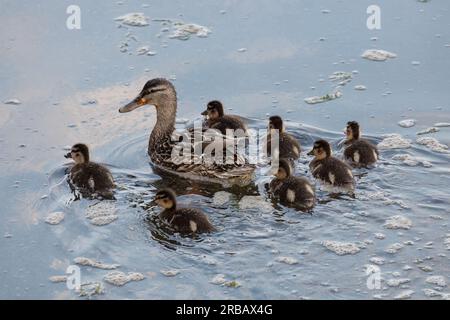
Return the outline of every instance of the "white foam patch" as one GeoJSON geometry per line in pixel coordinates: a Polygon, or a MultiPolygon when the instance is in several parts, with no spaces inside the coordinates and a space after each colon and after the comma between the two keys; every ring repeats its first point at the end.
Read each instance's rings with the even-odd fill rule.
{"type": "Polygon", "coordinates": [[[435,127],[429,127],[429,128],[422,130],[416,133],[416,135],[423,135],[433,133],[439,132],[440,131],[439,128],[435,127]]]}
{"type": "Polygon", "coordinates": [[[219,191],[214,194],[213,201],[213,205],[217,206],[221,206],[225,205],[230,202],[232,194],[228,192],[224,191],[219,191]]]}
{"type": "Polygon", "coordinates": [[[401,135],[397,134],[388,134],[390,135],[386,135],[384,139],[378,144],[378,148],[381,149],[403,149],[410,148],[411,146],[411,140],[403,138],[401,135]]]}
{"type": "Polygon", "coordinates": [[[385,263],[385,259],[381,257],[373,257],[369,259],[370,262],[377,265],[383,265],[385,263]]]}
{"type": "Polygon", "coordinates": [[[120,267],[120,265],[118,264],[106,264],[89,258],[83,257],[77,257],[74,259],[74,263],[84,266],[90,266],[96,268],[107,270],[111,270],[120,267]]]}
{"type": "Polygon", "coordinates": [[[418,166],[420,165],[427,168],[432,167],[432,165],[430,162],[423,160],[421,160],[416,157],[406,154],[397,154],[392,157],[392,160],[400,161],[404,162],[402,163],[409,166],[418,166]]]}
{"type": "Polygon", "coordinates": [[[329,250],[332,251],[338,255],[343,255],[354,254],[359,253],[360,249],[356,244],[347,242],[342,242],[326,240],[322,242],[322,245],[329,250]]]}
{"type": "Polygon", "coordinates": [[[88,207],[85,214],[87,219],[91,221],[89,222],[94,225],[101,226],[109,224],[118,219],[117,210],[116,205],[114,201],[102,201],[88,207]]]}
{"type": "Polygon", "coordinates": [[[386,284],[390,287],[399,287],[399,286],[410,282],[411,280],[412,279],[404,278],[394,278],[392,279],[388,279],[386,282],[386,284]]]}
{"type": "Polygon", "coordinates": [[[436,123],[435,122],[434,127],[450,127],[450,123],[440,122],[441,123],[436,123]]]}
{"type": "Polygon", "coordinates": [[[284,263],[289,265],[293,265],[298,264],[298,260],[292,257],[284,256],[280,256],[276,258],[276,259],[277,262],[284,263]]]}
{"type": "Polygon", "coordinates": [[[416,141],[418,144],[426,146],[426,147],[435,152],[442,153],[450,153],[449,148],[448,146],[440,143],[437,139],[430,137],[419,137],[416,141]]]}
{"type": "Polygon", "coordinates": [[[394,296],[394,299],[399,300],[401,300],[410,299],[415,292],[416,291],[410,290],[405,290],[398,294],[399,295],[394,296]]]}
{"type": "Polygon", "coordinates": [[[309,104],[316,104],[334,100],[339,98],[342,97],[342,93],[340,91],[336,91],[322,96],[315,96],[309,97],[304,99],[305,102],[309,104]]]}
{"type": "Polygon", "coordinates": [[[66,276],[68,275],[57,275],[49,277],[49,281],[50,281],[54,283],[66,282],[68,277],[66,276]]]}
{"type": "Polygon", "coordinates": [[[60,223],[64,220],[65,214],[62,212],[55,212],[48,214],[44,221],[49,224],[54,225],[56,225],[60,223]]]}
{"type": "Polygon", "coordinates": [[[192,23],[175,22],[174,24],[173,22],[174,31],[170,36],[169,34],[169,38],[183,40],[188,40],[192,35],[196,35],[197,37],[204,38],[208,36],[211,32],[211,30],[204,26],[192,23]]]}
{"type": "Polygon", "coordinates": [[[14,105],[20,105],[21,103],[21,101],[19,99],[15,98],[11,99],[9,99],[4,101],[3,103],[5,104],[14,105]]]}
{"type": "Polygon", "coordinates": [[[245,196],[240,200],[239,204],[239,208],[242,210],[254,209],[259,211],[266,212],[270,212],[274,210],[274,209],[271,204],[267,202],[260,196],[245,196]]]}
{"type": "Polygon", "coordinates": [[[119,21],[123,24],[131,26],[136,26],[141,27],[150,25],[149,24],[149,19],[148,17],[144,15],[144,13],[137,12],[135,13],[129,13],[118,17],[113,20],[119,21]]]}
{"type": "Polygon", "coordinates": [[[436,285],[440,287],[446,287],[447,285],[446,279],[444,276],[436,275],[434,276],[430,276],[425,279],[426,283],[436,285]]]}
{"type": "Polygon", "coordinates": [[[398,124],[400,127],[407,128],[413,127],[416,123],[416,120],[414,119],[407,119],[405,120],[399,121],[398,124]]]}
{"type": "Polygon", "coordinates": [[[375,49],[369,49],[364,52],[361,56],[363,58],[374,61],[384,61],[388,59],[396,58],[397,56],[396,54],[385,50],[375,49]]]}
{"type": "Polygon", "coordinates": [[[104,281],[113,285],[118,286],[122,286],[131,281],[140,281],[144,279],[145,279],[145,277],[142,273],[132,272],[131,272],[127,274],[123,272],[118,271],[114,271],[109,273],[104,277],[104,281]]]}
{"type": "Polygon", "coordinates": [[[411,228],[412,224],[411,220],[404,216],[398,215],[394,216],[393,216],[386,220],[384,226],[389,229],[403,229],[407,230],[411,228]]]}
{"type": "Polygon", "coordinates": [[[390,245],[385,249],[386,254],[387,253],[394,254],[401,250],[404,246],[403,244],[399,243],[395,243],[390,245]]]}
{"type": "Polygon", "coordinates": [[[180,272],[180,270],[173,269],[171,270],[162,270],[160,271],[164,276],[169,277],[173,277],[179,274],[180,272]]]}

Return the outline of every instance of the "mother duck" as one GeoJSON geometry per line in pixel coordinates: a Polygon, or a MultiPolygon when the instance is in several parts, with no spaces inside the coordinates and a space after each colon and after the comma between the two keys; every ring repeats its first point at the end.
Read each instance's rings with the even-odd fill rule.
{"type": "Polygon", "coordinates": [[[155,106],[157,114],[157,121],[150,135],[148,147],[148,153],[153,164],[157,168],[167,172],[175,174],[185,178],[190,179],[220,183],[225,186],[230,186],[234,184],[243,185],[247,185],[252,181],[254,172],[254,166],[249,164],[245,161],[234,161],[224,164],[209,161],[205,162],[202,154],[201,159],[202,161],[186,163],[177,161],[172,158],[172,151],[177,142],[172,139],[172,135],[175,130],[175,125],[177,106],[177,97],[175,88],[171,82],[162,78],[157,78],[148,81],[143,88],[137,97],[127,104],[119,109],[120,114],[132,111],[147,104],[155,106]]]}

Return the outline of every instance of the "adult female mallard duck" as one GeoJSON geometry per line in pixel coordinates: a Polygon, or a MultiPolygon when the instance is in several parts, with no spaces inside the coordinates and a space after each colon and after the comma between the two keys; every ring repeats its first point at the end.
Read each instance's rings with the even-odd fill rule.
{"type": "Polygon", "coordinates": [[[154,200],[155,203],[164,209],[159,215],[160,219],[167,223],[177,231],[184,234],[199,233],[205,233],[212,232],[216,230],[207,217],[202,211],[192,208],[177,208],[176,193],[171,189],[167,188],[161,190],[156,193],[154,200]]]}
{"type": "Polygon", "coordinates": [[[278,145],[279,158],[284,158],[289,160],[292,162],[300,157],[301,148],[299,143],[293,136],[286,132],[284,127],[282,118],[279,116],[270,116],[269,120],[267,140],[267,151],[268,155],[271,155],[272,143],[271,138],[274,133],[274,130],[278,130],[278,134],[279,138],[278,145]]]}
{"type": "Polygon", "coordinates": [[[252,181],[255,167],[249,164],[241,159],[237,161],[222,164],[217,161],[213,161],[208,155],[202,154],[193,161],[192,158],[180,162],[178,157],[173,157],[172,152],[178,141],[174,141],[171,138],[175,129],[175,125],[177,106],[177,97],[175,89],[171,82],[165,79],[157,78],[147,82],[137,97],[129,103],[119,109],[119,113],[124,113],[129,112],[147,104],[155,106],[157,113],[157,120],[149,138],[148,153],[153,164],[157,168],[170,173],[175,174],[188,179],[213,182],[228,186],[235,184],[242,185],[246,185],[252,181]]]}
{"type": "Polygon", "coordinates": [[[279,166],[274,178],[270,184],[270,191],[273,195],[278,196],[282,204],[293,205],[305,210],[309,210],[313,208],[315,203],[315,193],[314,188],[306,178],[293,176],[293,170],[289,161],[285,159],[279,159],[279,166]]]}
{"type": "Polygon", "coordinates": [[[69,183],[72,189],[80,192],[83,197],[88,198],[95,197],[95,198],[99,197],[105,199],[114,199],[113,191],[115,186],[113,178],[109,170],[105,166],[90,161],[89,150],[87,145],[79,143],[72,146],[71,151],[64,156],[73,160],[74,160],[75,164],[70,170],[69,179],[69,183]]]}
{"type": "Polygon", "coordinates": [[[228,115],[224,114],[223,106],[221,102],[216,100],[208,102],[206,110],[201,113],[203,116],[207,116],[206,124],[208,128],[216,129],[225,135],[227,129],[237,130],[241,129],[245,132],[247,129],[245,123],[238,117],[234,115],[228,115]]]}
{"type": "Polygon", "coordinates": [[[316,140],[312,149],[307,155],[314,155],[315,158],[310,162],[310,168],[313,176],[326,185],[331,185],[329,186],[345,189],[345,191],[353,191],[355,186],[353,175],[350,166],[344,162],[332,156],[330,144],[324,140],[316,140]]]}
{"type": "Polygon", "coordinates": [[[349,121],[345,130],[346,137],[344,155],[345,159],[352,165],[356,167],[365,167],[373,164],[378,160],[379,154],[376,146],[364,139],[360,138],[361,133],[359,124],[355,121],[349,121]]]}

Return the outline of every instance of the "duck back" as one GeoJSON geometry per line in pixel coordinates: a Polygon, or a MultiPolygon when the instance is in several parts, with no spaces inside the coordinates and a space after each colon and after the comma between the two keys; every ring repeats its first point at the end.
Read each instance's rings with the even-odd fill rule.
{"type": "Polygon", "coordinates": [[[184,234],[193,233],[206,233],[211,232],[216,230],[209,220],[207,216],[199,210],[191,208],[181,208],[175,210],[167,209],[160,213],[160,218],[168,223],[177,231],[184,234]]]}
{"type": "Polygon", "coordinates": [[[358,140],[353,142],[349,142],[344,152],[345,159],[355,166],[367,166],[373,164],[378,160],[379,154],[377,149],[375,145],[374,145],[368,141],[363,139],[358,140]]]}
{"type": "Polygon", "coordinates": [[[349,187],[354,185],[354,180],[352,172],[350,166],[344,162],[334,157],[330,157],[320,160],[313,160],[310,165],[311,172],[315,178],[334,186],[345,187],[349,187]]]}

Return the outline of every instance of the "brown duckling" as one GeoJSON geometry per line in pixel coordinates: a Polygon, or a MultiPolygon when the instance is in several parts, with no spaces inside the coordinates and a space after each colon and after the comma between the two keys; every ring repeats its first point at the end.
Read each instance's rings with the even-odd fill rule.
{"type": "Polygon", "coordinates": [[[293,171],[289,160],[285,159],[279,159],[279,166],[274,178],[270,184],[270,192],[280,199],[281,203],[289,205],[295,205],[302,209],[307,210],[312,209],[315,204],[315,193],[314,188],[310,182],[304,177],[297,177],[292,175],[293,171]]]}
{"type": "Polygon", "coordinates": [[[89,150],[87,145],[79,143],[72,146],[71,151],[65,155],[65,158],[71,158],[76,164],[71,168],[69,176],[69,183],[74,190],[78,190],[82,196],[87,198],[96,197],[107,199],[114,199],[113,190],[115,186],[113,178],[109,170],[105,166],[90,161],[89,150]]]}
{"type": "Polygon", "coordinates": [[[279,116],[271,116],[269,119],[268,133],[267,138],[267,154],[271,156],[271,137],[274,131],[274,130],[278,130],[279,140],[279,158],[289,159],[291,162],[298,159],[300,155],[301,149],[299,142],[291,135],[285,131],[282,118],[279,116]]]}
{"type": "Polygon", "coordinates": [[[160,219],[166,222],[177,231],[183,234],[200,233],[208,233],[216,230],[207,217],[202,211],[192,208],[177,208],[176,193],[172,190],[168,188],[158,191],[155,196],[154,202],[164,209],[159,215],[160,219]]]}
{"type": "Polygon", "coordinates": [[[329,143],[324,140],[317,140],[314,144],[313,149],[307,155],[314,155],[315,158],[311,161],[310,168],[313,176],[317,179],[326,184],[336,187],[340,187],[349,190],[354,190],[355,182],[350,166],[344,162],[336,158],[331,155],[332,151],[329,143]]]}
{"type": "Polygon", "coordinates": [[[345,130],[346,137],[344,155],[345,159],[352,165],[356,167],[365,167],[373,164],[379,159],[379,154],[376,146],[364,139],[360,138],[361,133],[359,124],[355,121],[349,121],[345,130]]]}
{"type": "Polygon", "coordinates": [[[201,113],[203,116],[207,116],[206,127],[219,130],[224,136],[226,133],[226,129],[238,130],[239,128],[245,132],[247,128],[244,122],[238,117],[234,115],[225,115],[224,112],[222,102],[215,100],[208,102],[206,110],[201,113]]]}

